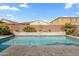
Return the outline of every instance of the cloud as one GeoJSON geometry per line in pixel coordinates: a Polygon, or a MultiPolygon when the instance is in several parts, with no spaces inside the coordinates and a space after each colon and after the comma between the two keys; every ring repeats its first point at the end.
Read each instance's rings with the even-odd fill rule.
{"type": "Polygon", "coordinates": [[[0,6],[0,10],[8,10],[17,11],[21,11],[16,7],[12,6],[2,5],[4,6],[0,6]]]}
{"type": "Polygon", "coordinates": [[[29,6],[25,3],[21,4],[20,3],[20,7],[23,7],[28,8],[29,6]]]}
{"type": "Polygon", "coordinates": [[[9,14],[5,15],[8,17],[13,17],[13,15],[9,14]]]}
{"type": "Polygon", "coordinates": [[[8,14],[5,16],[9,19],[14,19],[14,16],[10,14],[8,14]]]}
{"type": "Polygon", "coordinates": [[[8,19],[15,19],[12,17],[10,18],[8,19]]]}
{"type": "Polygon", "coordinates": [[[69,9],[69,8],[73,7],[74,3],[66,3],[64,7],[65,9],[69,9]]]}

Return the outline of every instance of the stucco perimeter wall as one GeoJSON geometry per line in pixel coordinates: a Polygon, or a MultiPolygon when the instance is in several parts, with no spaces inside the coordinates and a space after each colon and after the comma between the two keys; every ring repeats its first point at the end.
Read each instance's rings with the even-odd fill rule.
{"type": "MultiPolygon", "coordinates": [[[[14,32],[24,32],[23,29],[25,26],[31,26],[35,28],[37,32],[63,32],[62,25],[27,25],[22,24],[18,25],[7,25],[9,26],[11,31],[14,32]]],[[[79,25],[76,25],[76,30],[79,31],[79,25]]]]}
{"type": "Polygon", "coordinates": [[[78,33],[79,31],[79,25],[77,25],[76,30],[78,33]]]}
{"type": "Polygon", "coordinates": [[[65,32],[15,32],[17,33],[13,33],[16,35],[65,35],[65,32]]]}
{"type": "Polygon", "coordinates": [[[59,25],[36,25],[38,26],[34,25],[30,25],[33,27],[38,31],[36,32],[61,32],[62,30],[61,26],[59,25]]]}
{"type": "Polygon", "coordinates": [[[9,25],[9,26],[11,30],[11,31],[16,32],[23,32],[23,28],[26,26],[31,26],[35,28],[37,32],[62,32],[61,26],[59,25],[9,25]]]}

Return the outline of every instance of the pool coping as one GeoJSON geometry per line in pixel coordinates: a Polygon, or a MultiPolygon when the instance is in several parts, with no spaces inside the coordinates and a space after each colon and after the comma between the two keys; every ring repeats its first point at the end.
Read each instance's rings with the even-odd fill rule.
{"type": "Polygon", "coordinates": [[[79,40],[79,37],[70,35],[65,35],[68,36],[79,40]]]}
{"type": "Polygon", "coordinates": [[[4,36],[0,36],[0,40],[5,38],[13,36],[14,35],[8,35],[4,36]]]}
{"type": "Polygon", "coordinates": [[[15,37],[17,35],[65,35],[65,32],[18,32],[14,33],[15,37]]]}

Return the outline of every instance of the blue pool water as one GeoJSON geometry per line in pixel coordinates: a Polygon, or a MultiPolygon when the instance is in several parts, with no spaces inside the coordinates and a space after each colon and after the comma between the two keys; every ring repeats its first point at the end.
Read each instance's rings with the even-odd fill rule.
{"type": "Polygon", "coordinates": [[[33,36],[21,37],[17,36],[19,37],[7,38],[3,39],[4,41],[6,39],[6,41],[2,42],[0,45],[5,45],[3,46],[7,45],[6,46],[19,45],[28,45],[26,46],[31,45],[35,46],[44,45],[74,45],[79,46],[79,40],[77,39],[66,36],[33,36]]]}
{"type": "Polygon", "coordinates": [[[54,45],[72,45],[79,46],[79,40],[71,37],[65,36],[31,36],[19,37],[20,36],[17,37],[13,36],[11,37],[0,39],[0,52],[9,47],[15,45],[19,45],[32,46],[42,46],[47,45],[45,46],[54,45]]]}

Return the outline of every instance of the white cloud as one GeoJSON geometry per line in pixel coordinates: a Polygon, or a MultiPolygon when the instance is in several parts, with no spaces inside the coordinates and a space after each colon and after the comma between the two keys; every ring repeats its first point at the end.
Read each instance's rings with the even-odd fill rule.
{"type": "Polygon", "coordinates": [[[66,3],[64,7],[66,9],[73,7],[74,3],[66,3]]]}
{"type": "Polygon", "coordinates": [[[5,16],[9,19],[14,19],[14,16],[10,14],[8,14],[5,16]]]}
{"type": "Polygon", "coordinates": [[[16,7],[12,6],[2,5],[4,6],[0,6],[0,10],[8,10],[17,11],[21,11],[16,7]]]}
{"type": "Polygon", "coordinates": [[[9,14],[5,15],[8,17],[12,17],[14,15],[9,14]]]}
{"type": "Polygon", "coordinates": [[[10,18],[8,19],[15,19],[12,17],[10,18]]]}
{"type": "Polygon", "coordinates": [[[28,8],[29,6],[25,3],[21,4],[20,3],[20,7],[23,7],[28,8]]]}

